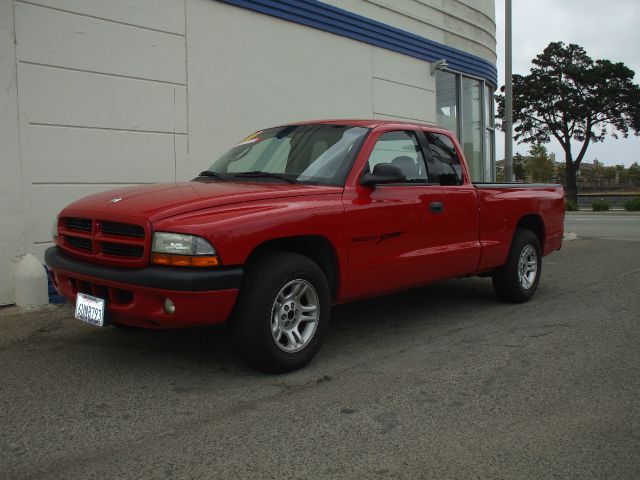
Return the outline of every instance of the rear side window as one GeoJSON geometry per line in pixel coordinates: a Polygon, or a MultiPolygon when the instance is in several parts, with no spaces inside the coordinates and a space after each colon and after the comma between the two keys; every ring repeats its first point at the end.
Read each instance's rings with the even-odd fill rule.
{"type": "Polygon", "coordinates": [[[405,183],[427,183],[428,179],[424,157],[417,138],[415,132],[411,131],[392,131],[384,133],[380,136],[370,156],[368,163],[368,171],[373,171],[374,166],[379,163],[388,163],[399,167],[405,175],[406,179],[405,183]]]}
{"type": "Polygon", "coordinates": [[[461,164],[457,154],[453,143],[450,138],[443,134],[429,132],[425,132],[431,152],[432,152],[437,172],[439,176],[439,181],[440,185],[463,185],[463,176],[461,164]]]}

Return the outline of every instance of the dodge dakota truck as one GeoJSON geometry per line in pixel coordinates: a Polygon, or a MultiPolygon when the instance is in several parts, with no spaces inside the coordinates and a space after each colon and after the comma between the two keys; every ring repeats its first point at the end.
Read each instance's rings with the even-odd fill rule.
{"type": "Polygon", "coordinates": [[[491,277],[496,294],[507,301],[524,302],[532,297],[540,281],[542,257],[562,247],[565,192],[560,185],[472,183],[460,146],[450,132],[421,124],[376,120],[333,120],[292,124],[265,129],[244,138],[191,181],[123,188],[95,194],[74,202],[60,212],[53,226],[54,245],[44,253],[56,289],[75,305],[75,317],[93,325],[129,328],[171,328],[229,322],[240,352],[251,365],[267,371],[282,372],[300,368],[315,357],[328,324],[332,305],[428,284],[443,279],[475,275],[491,277]]]}

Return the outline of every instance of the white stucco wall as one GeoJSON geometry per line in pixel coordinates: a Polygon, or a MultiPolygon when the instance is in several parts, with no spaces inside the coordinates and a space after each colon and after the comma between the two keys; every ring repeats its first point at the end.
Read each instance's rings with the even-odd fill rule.
{"type": "MultiPolygon", "coordinates": [[[[428,63],[370,45],[211,0],[5,0],[0,1],[0,133],[3,174],[0,178],[0,210],[4,223],[0,235],[0,304],[13,302],[11,267],[19,254],[34,253],[41,261],[44,250],[51,245],[50,230],[53,217],[66,204],[84,195],[122,185],[189,179],[235,142],[252,131],[279,123],[322,118],[367,117],[408,119],[435,124],[435,85],[428,63]]],[[[493,0],[443,2],[439,0],[329,0],[331,4],[453,46],[495,62],[495,27],[493,21],[493,0]]]]}
{"type": "Polygon", "coordinates": [[[434,91],[435,83],[425,62],[349,39],[224,4],[212,4],[211,0],[194,0],[187,3],[188,88],[189,104],[189,160],[192,175],[204,168],[217,156],[252,131],[281,123],[324,118],[367,118],[374,117],[411,119],[429,123],[435,123],[434,91]]]}
{"type": "Polygon", "coordinates": [[[29,3],[15,2],[16,53],[19,89],[20,132],[23,173],[27,190],[25,240],[26,250],[41,258],[43,250],[51,245],[50,230],[54,215],[70,201],[91,193],[121,185],[175,180],[175,171],[183,171],[186,165],[186,88],[184,23],[184,3],[171,0],[111,0],[107,2],[88,2],[77,0],[36,0],[29,3]]]}
{"type": "Polygon", "coordinates": [[[14,302],[13,281],[15,259],[24,253],[25,243],[23,236],[25,218],[24,215],[20,149],[15,51],[13,12],[13,3],[0,0],[0,162],[2,174],[0,176],[0,217],[2,221],[0,228],[0,305],[14,302]]]}

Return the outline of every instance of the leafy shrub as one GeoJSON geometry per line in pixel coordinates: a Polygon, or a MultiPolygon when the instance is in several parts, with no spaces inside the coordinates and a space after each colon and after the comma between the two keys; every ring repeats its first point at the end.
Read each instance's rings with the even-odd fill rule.
{"type": "Polygon", "coordinates": [[[636,197],[626,201],[624,204],[624,209],[628,211],[640,211],[640,197],[636,197]]]}
{"type": "Polygon", "coordinates": [[[568,211],[578,211],[579,209],[577,203],[570,200],[566,200],[565,203],[565,210],[568,211]]]}
{"type": "Polygon", "coordinates": [[[603,199],[597,199],[592,201],[592,210],[595,211],[608,211],[609,209],[609,205],[607,201],[603,199]]]}

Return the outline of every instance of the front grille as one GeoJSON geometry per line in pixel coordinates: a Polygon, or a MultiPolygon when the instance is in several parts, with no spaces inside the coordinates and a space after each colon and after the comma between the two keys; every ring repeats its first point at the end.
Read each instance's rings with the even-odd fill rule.
{"type": "Polygon", "coordinates": [[[145,234],[144,228],[137,225],[115,222],[108,221],[104,221],[102,224],[102,233],[115,236],[123,236],[139,238],[144,238],[145,234]]]}
{"type": "Polygon", "coordinates": [[[60,217],[59,222],[59,229],[61,241],[61,247],[67,250],[71,255],[76,254],[86,260],[113,265],[118,265],[133,267],[142,267],[145,263],[145,253],[148,248],[148,238],[146,228],[142,225],[91,217],[87,218],[81,217],[60,217]]]}
{"type": "Polygon", "coordinates": [[[118,243],[106,242],[102,242],[102,250],[104,254],[125,257],[139,258],[143,256],[144,246],[122,244],[118,243]]]}
{"type": "Polygon", "coordinates": [[[70,236],[66,235],[65,238],[67,243],[73,247],[79,249],[89,252],[93,252],[92,241],[89,239],[83,238],[70,236]]]}
{"type": "Polygon", "coordinates": [[[85,218],[66,218],[64,224],[67,229],[80,231],[87,232],[91,232],[92,228],[91,223],[91,219],[85,218]]]}

